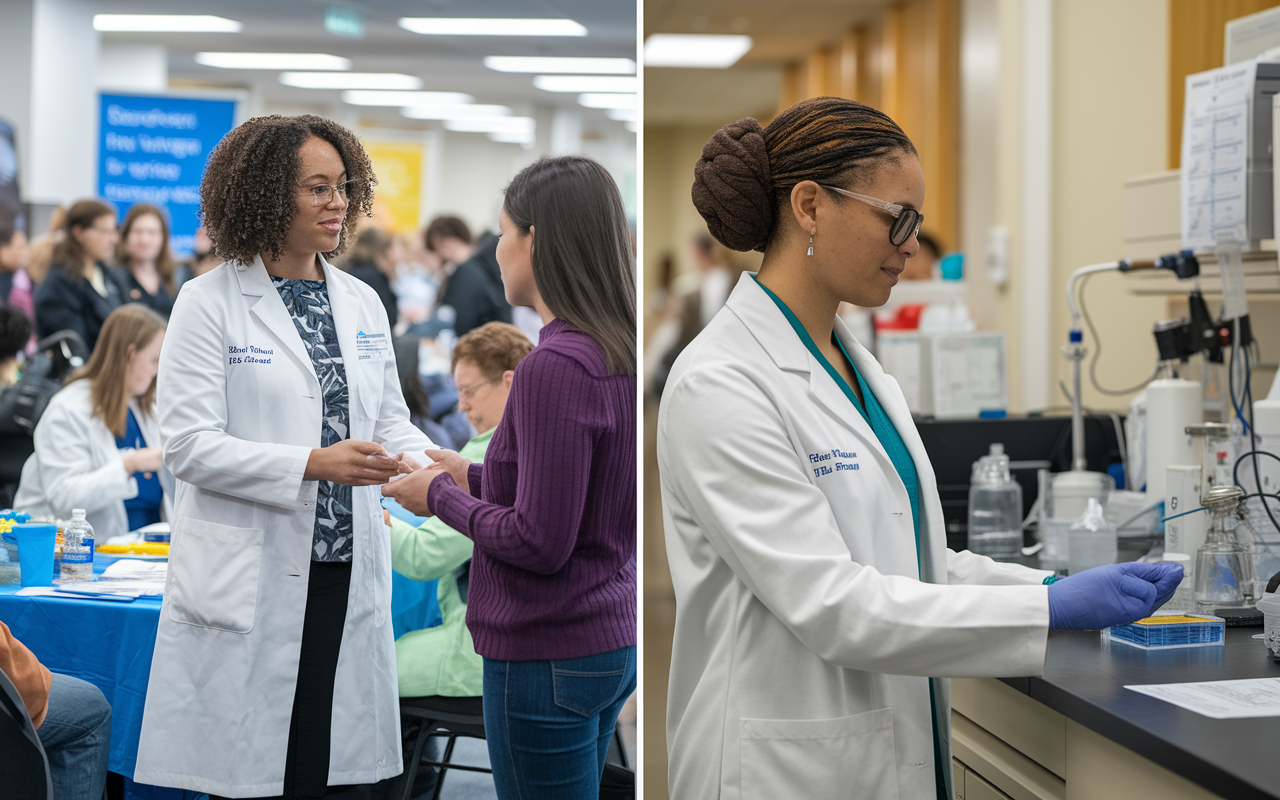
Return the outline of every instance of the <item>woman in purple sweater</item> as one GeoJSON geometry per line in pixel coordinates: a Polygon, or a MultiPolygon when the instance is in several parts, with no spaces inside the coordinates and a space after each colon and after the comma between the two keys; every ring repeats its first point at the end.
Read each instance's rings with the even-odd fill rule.
{"type": "Polygon", "coordinates": [[[483,465],[470,463],[453,453],[428,451],[438,462],[384,486],[384,492],[415,513],[434,514],[475,541],[466,619],[478,653],[484,657],[484,709],[487,741],[498,794],[503,798],[596,798],[617,715],[636,684],[636,386],[634,261],[625,213],[617,187],[603,167],[584,157],[542,159],[519,173],[505,191],[497,256],[508,302],[537,310],[544,324],[538,345],[517,367],[506,411],[493,436],[483,465]]]}

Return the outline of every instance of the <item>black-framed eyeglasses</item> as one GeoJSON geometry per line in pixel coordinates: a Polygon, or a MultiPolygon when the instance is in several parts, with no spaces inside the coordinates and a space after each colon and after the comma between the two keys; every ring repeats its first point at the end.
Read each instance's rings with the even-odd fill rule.
{"type": "Polygon", "coordinates": [[[821,185],[827,189],[860,201],[884,211],[894,217],[889,233],[890,241],[895,247],[900,246],[911,236],[918,235],[924,218],[923,214],[914,209],[836,187],[821,185]]]}
{"type": "Polygon", "coordinates": [[[348,197],[350,190],[359,182],[353,179],[336,185],[327,185],[323,184],[304,186],[300,187],[300,191],[310,194],[313,200],[313,205],[317,206],[331,204],[334,200],[335,194],[345,201],[348,197]]]}

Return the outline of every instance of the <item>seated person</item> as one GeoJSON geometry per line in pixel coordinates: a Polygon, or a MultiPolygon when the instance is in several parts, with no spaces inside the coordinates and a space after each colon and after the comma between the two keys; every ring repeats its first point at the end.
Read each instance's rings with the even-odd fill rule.
{"type": "Polygon", "coordinates": [[[13,637],[7,626],[0,622],[0,667],[18,691],[45,750],[57,800],[98,800],[103,797],[110,748],[111,708],[102,692],[96,686],[80,679],[51,672],[40,663],[33,653],[13,637]]]}
{"type": "Polygon", "coordinates": [[[10,386],[16,383],[19,377],[19,354],[23,352],[31,336],[32,321],[25,311],[13,305],[0,305],[0,388],[10,386]]]}
{"type": "MultiPolygon", "coordinates": [[[[465,622],[469,570],[473,547],[472,541],[433,516],[417,528],[389,516],[393,570],[420,582],[439,578],[437,597],[443,621],[439,626],[405,633],[395,642],[400,697],[446,696],[451,697],[479,697],[482,693],[483,663],[474,646],[465,622]]],[[[534,347],[514,325],[492,321],[459,338],[452,355],[452,366],[459,393],[459,406],[478,432],[460,451],[461,455],[479,464],[504,410],[516,366],[534,347]]],[[[430,781],[430,770],[420,770],[414,797],[421,793],[430,781]]]]}
{"type": "Polygon", "coordinates": [[[104,322],[99,342],[88,362],[70,375],[64,388],[53,396],[34,431],[35,452],[24,465],[14,507],[37,516],[50,515],[69,520],[74,509],[83,508],[99,542],[171,517],[174,479],[161,463],[158,426],[154,411],[159,356],[166,323],[158,313],[140,304],[128,304],[113,311],[104,322]]]}

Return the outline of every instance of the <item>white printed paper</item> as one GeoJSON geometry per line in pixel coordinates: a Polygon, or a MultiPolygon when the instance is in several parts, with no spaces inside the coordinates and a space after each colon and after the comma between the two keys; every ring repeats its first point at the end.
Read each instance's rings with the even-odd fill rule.
{"type": "Polygon", "coordinates": [[[1145,694],[1208,717],[1219,719],[1280,716],[1280,678],[1253,679],[1149,685],[1130,685],[1123,688],[1145,694]]]}
{"type": "Polygon", "coordinates": [[[1219,239],[1247,242],[1247,177],[1250,111],[1257,65],[1251,61],[1187,76],[1181,158],[1181,223],[1183,248],[1204,251],[1214,249],[1219,239]]]}

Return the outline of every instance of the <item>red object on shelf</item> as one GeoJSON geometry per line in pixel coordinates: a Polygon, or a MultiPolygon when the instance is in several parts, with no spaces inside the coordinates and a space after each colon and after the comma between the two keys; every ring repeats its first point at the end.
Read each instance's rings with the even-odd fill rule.
{"type": "Polygon", "coordinates": [[[926,304],[907,304],[898,308],[896,313],[886,319],[882,314],[876,314],[874,318],[875,331],[898,330],[917,330],[919,326],[919,321],[926,304]]]}

